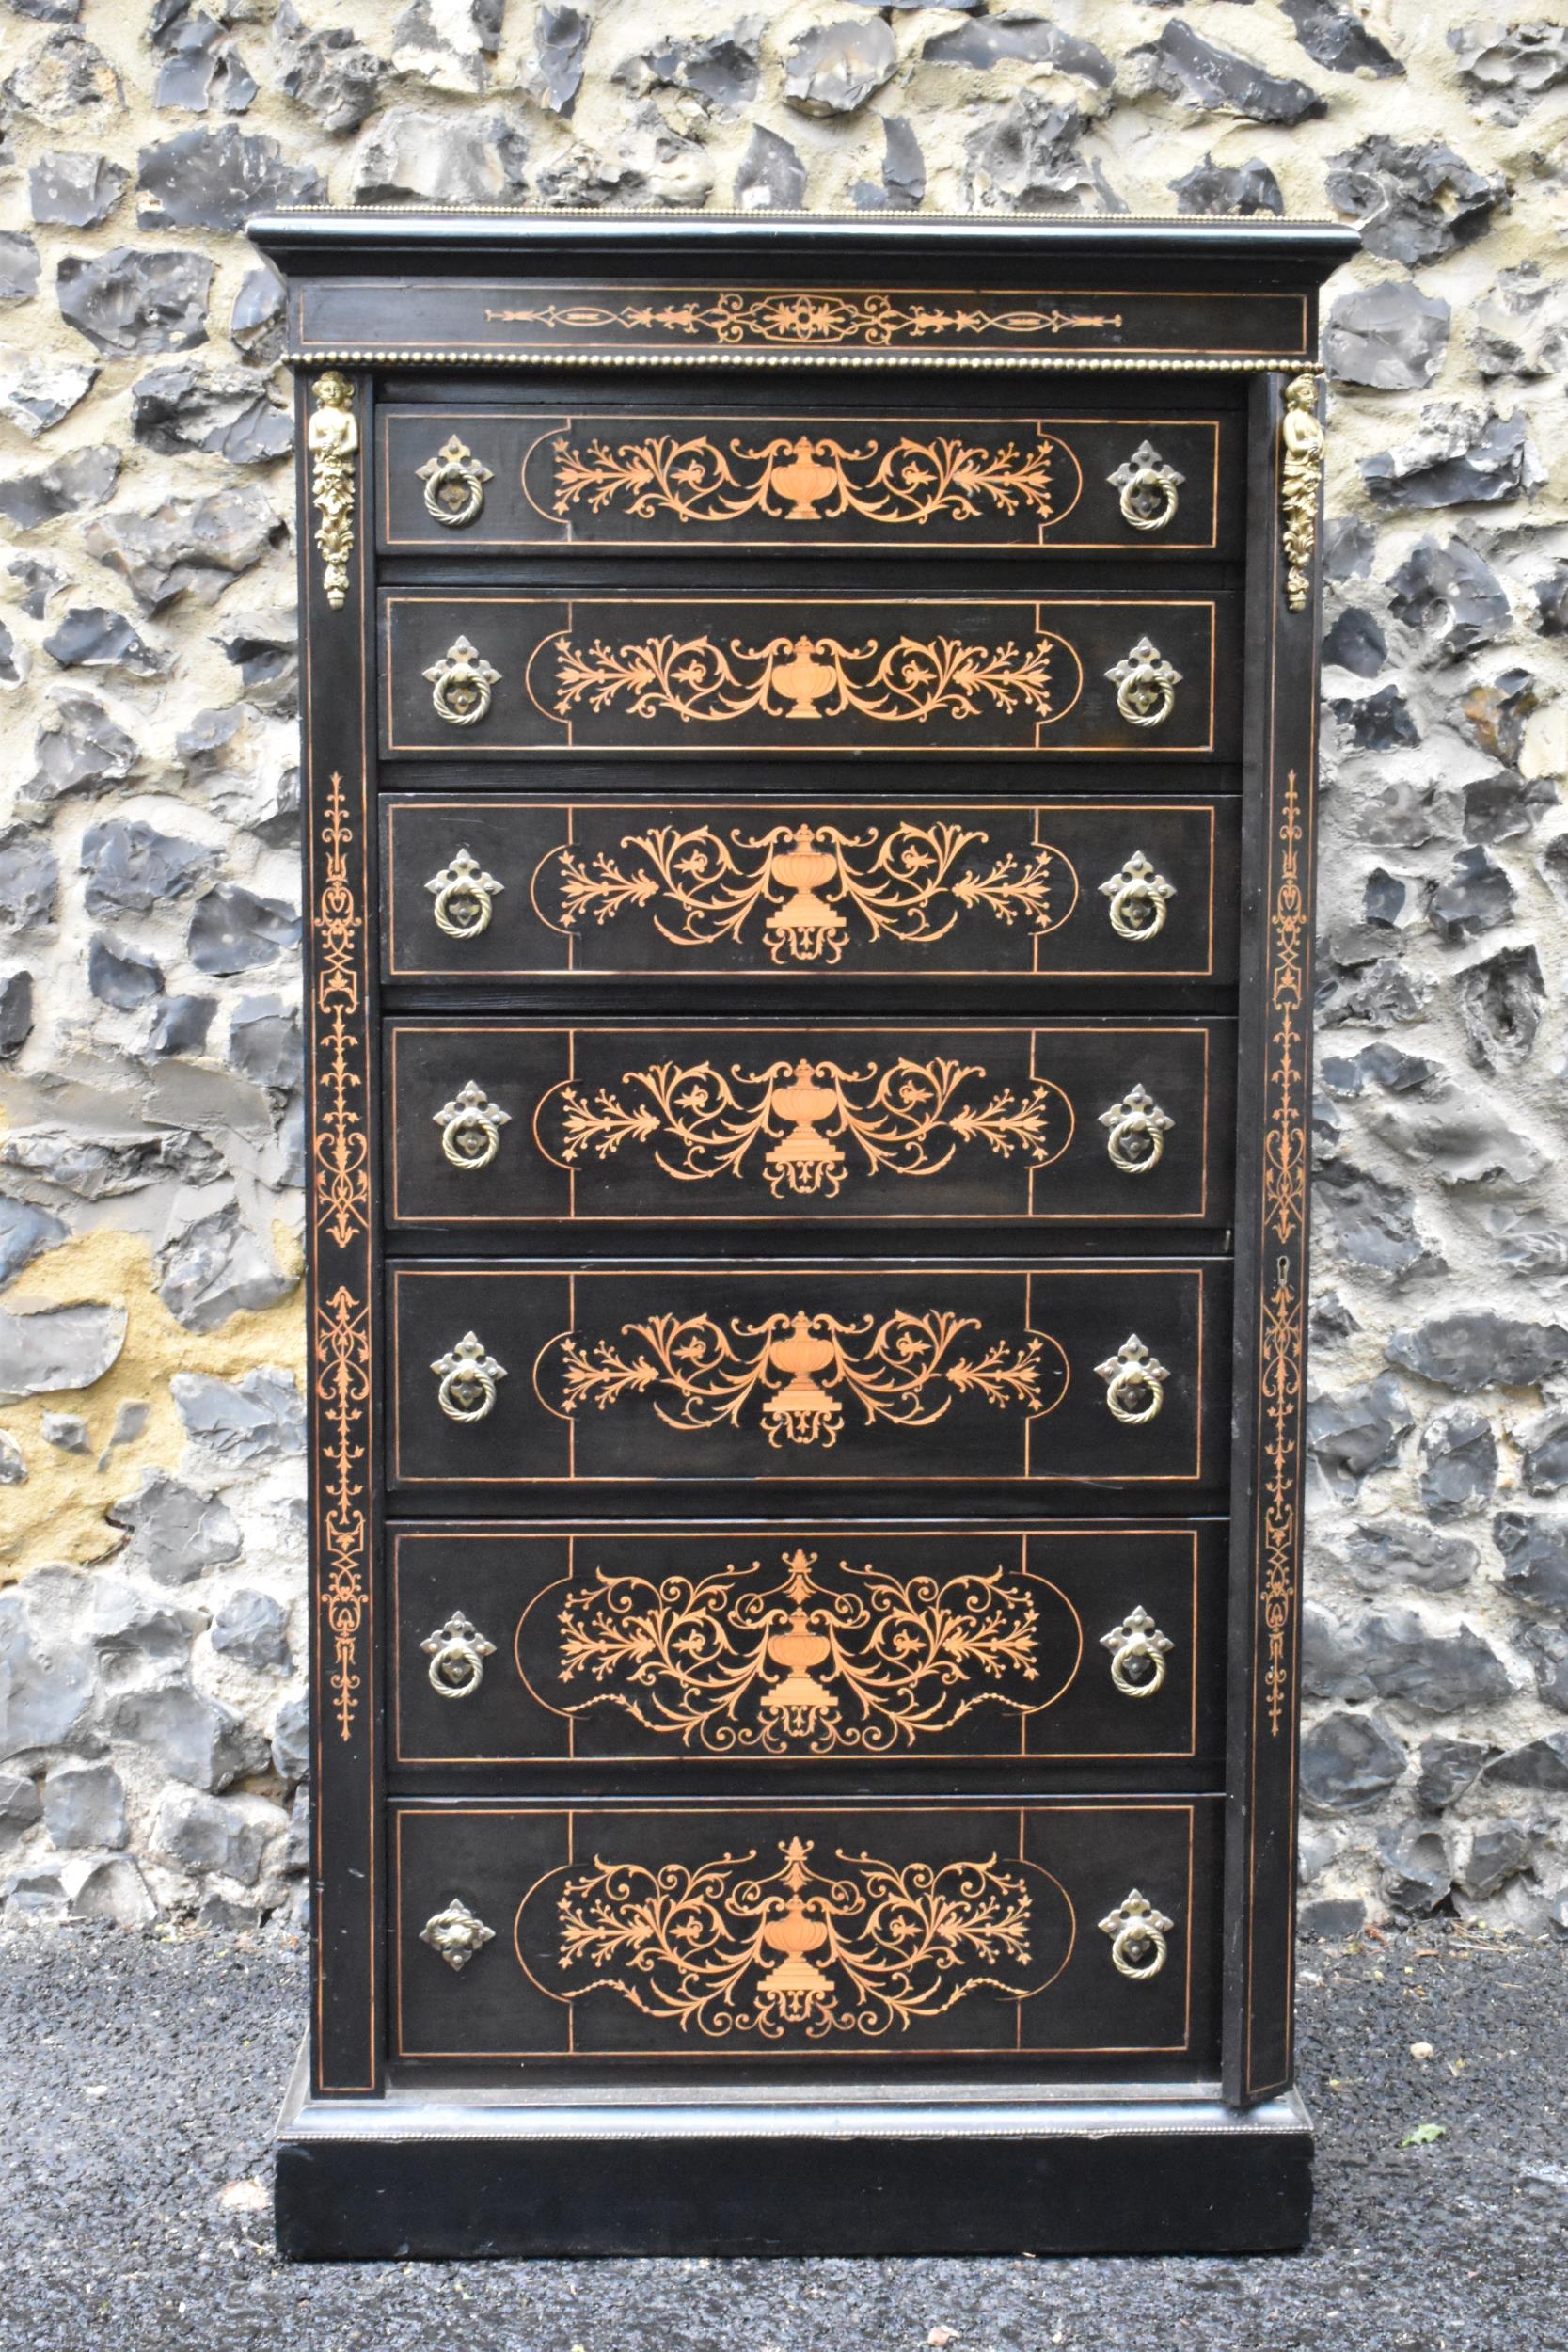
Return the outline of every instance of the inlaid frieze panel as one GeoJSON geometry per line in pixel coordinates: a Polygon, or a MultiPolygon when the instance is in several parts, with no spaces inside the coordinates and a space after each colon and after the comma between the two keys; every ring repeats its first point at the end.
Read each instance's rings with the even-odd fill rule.
{"type": "Polygon", "coordinates": [[[1237,743],[1238,701],[1216,693],[1217,675],[1235,667],[1238,614],[1228,593],[1163,597],[951,597],[608,596],[547,598],[491,589],[460,595],[400,589],[383,595],[383,749],[390,754],[680,754],[683,757],[844,752],[910,755],[1050,751],[1157,757],[1175,753],[1229,755],[1237,743]]]}
{"type": "Polygon", "coordinates": [[[438,796],[391,796],[383,803],[388,895],[383,950],[388,977],[530,977],[557,974],[751,977],[837,983],[862,975],[901,979],[1006,977],[1227,980],[1234,976],[1237,805],[1233,801],[782,801],[668,802],[438,796]]]}
{"type": "Polygon", "coordinates": [[[468,1224],[554,1222],[1022,1221],[1228,1223],[1231,1023],[863,1028],[808,1023],[696,1027],[396,1021],[388,1032],[389,1212],[398,1223],[468,1224]]]}
{"type": "Polygon", "coordinates": [[[1028,1268],[925,1266],[594,1266],[568,1272],[497,1263],[396,1263],[390,1268],[393,1419],[390,1474],[401,1483],[520,1488],[736,1480],[826,1485],[898,1479],[911,1487],[1086,1481],[1100,1487],[1212,1485],[1224,1474],[1226,1265],[1164,1262],[1028,1268]]]}
{"type": "Polygon", "coordinates": [[[551,415],[513,406],[398,407],[381,411],[381,542],[388,551],[542,547],[925,549],[1228,552],[1242,502],[1220,500],[1221,474],[1234,469],[1231,417],[1053,416],[949,412],[823,414],[816,405],[779,410],[594,410],[551,415]]]}
{"type": "Polygon", "coordinates": [[[396,2048],[401,2057],[731,2059],[1001,2058],[1193,2052],[1207,2047],[1214,2027],[1207,1969],[1215,1907],[1209,1873],[1213,1802],[976,1804],[435,1804],[405,1800],[392,1806],[396,2048]]]}
{"type": "Polygon", "coordinates": [[[399,1530],[394,1538],[395,1760],[406,1766],[655,1761],[763,1764],[963,1758],[1148,1763],[1218,1755],[1223,1667],[1213,1648],[1223,1607],[1224,1529],[1218,1524],[919,1531],[794,1523],[726,1534],[668,1525],[591,1534],[473,1527],[399,1530]]]}

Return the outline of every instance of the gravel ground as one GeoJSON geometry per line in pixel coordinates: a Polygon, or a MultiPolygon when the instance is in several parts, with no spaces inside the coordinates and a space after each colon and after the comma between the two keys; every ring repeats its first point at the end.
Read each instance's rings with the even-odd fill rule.
{"type": "Polygon", "coordinates": [[[1188,2344],[1200,2352],[1498,2352],[1568,2345],[1568,1948],[1430,1926],[1418,1934],[1306,1950],[1303,2085],[1320,2128],[1318,2225],[1307,2255],[1245,2261],[1045,2260],[286,2266],[272,2252],[267,2192],[269,2136],[304,2015],[303,1958],[294,1939],[21,1931],[0,1941],[0,2345],[4,2352],[839,2352],[1144,2351],[1188,2344]],[[1406,2147],[1407,2134],[1433,2124],[1442,2136],[1406,2147]]]}

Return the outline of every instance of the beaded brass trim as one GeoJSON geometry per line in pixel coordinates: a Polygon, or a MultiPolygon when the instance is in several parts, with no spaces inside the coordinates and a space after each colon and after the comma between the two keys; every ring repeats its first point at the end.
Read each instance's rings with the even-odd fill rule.
{"type": "Polygon", "coordinates": [[[436,348],[383,344],[286,352],[283,364],[301,369],[324,365],[360,367],[385,365],[546,369],[628,369],[799,368],[1118,373],[1291,373],[1316,376],[1323,373],[1320,363],[1304,363],[1297,354],[1247,357],[1100,357],[1061,354],[998,354],[856,352],[739,352],[719,348],[699,352],[609,353],[594,349],[506,351],[461,346],[436,348]]]}

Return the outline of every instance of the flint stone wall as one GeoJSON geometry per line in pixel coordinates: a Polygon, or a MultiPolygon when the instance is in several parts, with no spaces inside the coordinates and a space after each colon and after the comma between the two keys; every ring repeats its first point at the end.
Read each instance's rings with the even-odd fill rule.
{"type": "Polygon", "coordinates": [[[1568,1926],[1568,1225],[1563,1151],[1568,417],[1568,21],[1370,0],[1065,0],[1006,8],[824,0],[748,14],[709,0],[7,0],[0,86],[0,1885],[23,1913],[248,1921],[300,1902],[304,1795],[297,799],[289,420],[277,285],[238,232],[252,206],[309,201],[1338,214],[1360,224],[1364,251],[1327,303],[1330,439],[1319,1165],[1303,1873],[1308,1928],[1332,1933],[1399,1908],[1568,1926]]]}

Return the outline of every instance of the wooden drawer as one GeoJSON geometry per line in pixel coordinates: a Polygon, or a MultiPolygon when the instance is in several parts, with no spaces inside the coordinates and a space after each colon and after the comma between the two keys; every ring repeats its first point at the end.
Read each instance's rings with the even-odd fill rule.
{"type": "Polygon", "coordinates": [[[510,405],[388,407],[379,412],[380,545],[385,552],[499,553],[577,546],[594,549],[988,551],[1230,554],[1238,544],[1243,506],[1237,421],[1221,415],[1025,417],[936,409],[911,415],[825,414],[801,409],[585,408],[568,414],[510,405]]]}
{"type": "Polygon", "coordinates": [[[388,979],[593,977],[746,978],[838,989],[845,980],[1105,979],[1120,983],[1234,980],[1239,803],[1232,800],[984,802],[572,800],[393,795],[383,801],[387,896],[383,965],[388,979]]]}
{"type": "Polygon", "coordinates": [[[695,1763],[784,1767],[1001,1761],[1181,1766],[1186,1788],[1196,1761],[1222,1755],[1226,1521],[1039,1527],[783,1525],[544,1532],[469,1525],[396,1529],[391,1537],[394,1673],[392,1761],[402,1767],[695,1763]]]}
{"type": "Polygon", "coordinates": [[[390,1267],[393,1482],[539,1491],[778,1480],[799,1487],[895,1482],[909,1491],[971,1486],[1027,1493],[1055,1483],[1088,1482],[1108,1505],[1123,1488],[1213,1486],[1226,1473],[1230,1275],[1225,1263],[1159,1261],[1049,1267],[776,1265],[525,1267],[504,1263],[401,1263],[390,1267]]]}
{"type": "Polygon", "coordinates": [[[1233,756],[1240,744],[1241,695],[1216,692],[1216,675],[1238,675],[1240,612],[1235,596],[893,598],[871,596],[531,596],[504,590],[397,590],[382,596],[382,748],[386,754],[480,758],[541,755],[557,759],[618,753],[698,758],[849,753],[911,756],[997,752],[1149,757],[1185,754],[1233,756]]]}
{"type": "Polygon", "coordinates": [[[1230,1221],[1234,1022],[853,1026],[815,1023],[685,1026],[395,1020],[388,1027],[389,1216],[402,1225],[867,1223],[899,1226],[1073,1221],[1225,1227],[1230,1221]]]}
{"type": "Polygon", "coordinates": [[[406,2058],[478,2058],[767,2067],[792,2060],[1008,2058],[1212,2058],[1216,1987],[1217,1802],[1122,1803],[394,1803],[391,1807],[394,2054],[406,2058]]]}

